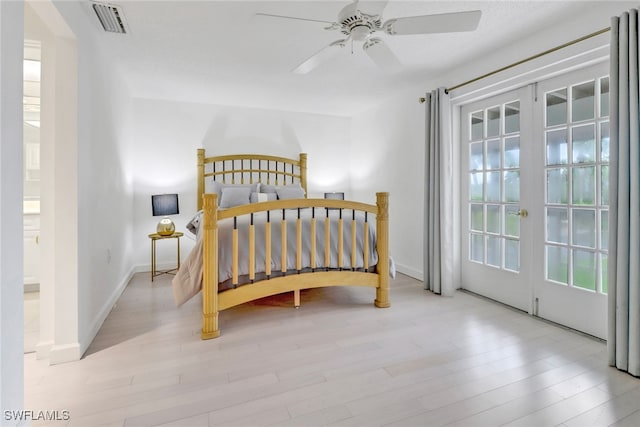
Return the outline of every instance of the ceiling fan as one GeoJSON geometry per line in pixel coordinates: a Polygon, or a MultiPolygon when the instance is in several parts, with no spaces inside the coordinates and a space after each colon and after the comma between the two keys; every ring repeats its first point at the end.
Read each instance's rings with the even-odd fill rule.
{"type": "Polygon", "coordinates": [[[375,36],[376,32],[385,33],[390,36],[472,31],[477,28],[481,15],[479,10],[439,14],[404,17],[389,19],[383,22],[381,14],[388,1],[376,2],[361,2],[355,0],[340,11],[335,22],[307,18],[260,13],[255,14],[262,17],[292,19],[327,24],[324,30],[338,30],[346,37],[333,42],[302,62],[292,71],[301,75],[309,72],[351,43],[352,49],[354,43],[362,43],[362,48],[374,62],[385,71],[394,72],[401,68],[401,64],[397,57],[382,38],[375,36]]]}

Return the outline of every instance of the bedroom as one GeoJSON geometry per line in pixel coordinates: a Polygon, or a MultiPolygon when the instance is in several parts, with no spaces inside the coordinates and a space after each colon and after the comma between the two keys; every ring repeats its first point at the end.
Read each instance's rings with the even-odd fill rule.
{"type": "MultiPolygon", "coordinates": [[[[422,222],[422,188],[424,128],[413,124],[424,122],[424,108],[416,101],[427,90],[458,83],[563,42],[582,36],[607,25],[602,19],[634,6],[599,3],[566,27],[538,25],[538,33],[518,41],[498,52],[473,55],[473,66],[460,68],[446,74],[438,70],[390,96],[379,96],[374,90],[363,102],[367,107],[351,115],[341,110],[346,104],[322,104],[319,94],[295,100],[307,106],[269,108],[265,96],[246,106],[235,92],[217,94],[219,101],[207,103],[189,93],[178,99],[172,94],[176,88],[140,87],[154,94],[153,98],[132,96],[125,91],[117,73],[109,73],[109,60],[93,50],[100,47],[99,35],[86,18],[86,11],[69,4],[58,5],[78,37],[78,112],[80,119],[77,153],[80,161],[75,172],[79,178],[77,197],[77,243],[71,250],[77,254],[77,272],[71,275],[72,286],[53,309],[50,336],[55,360],[76,360],[86,350],[133,270],[142,271],[148,264],[148,230],[154,227],[148,197],[155,185],[168,186],[181,195],[181,206],[195,205],[195,192],[190,189],[194,149],[202,142],[233,142],[239,152],[278,144],[284,154],[294,154],[302,148],[309,152],[313,163],[310,167],[315,192],[346,188],[351,198],[365,199],[381,188],[392,193],[391,216],[396,219],[392,227],[392,252],[402,272],[421,279],[422,265],[422,241],[413,237],[409,224],[422,222]],[[389,176],[385,177],[360,167],[360,158],[364,164],[389,163],[389,176]],[[330,139],[335,148],[349,147],[350,156],[335,159],[323,144],[330,139]],[[167,158],[172,159],[160,169],[157,164],[167,158]],[[388,145],[389,140],[402,141],[400,146],[388,145]],[[334,170],[323,169],[326,164],[336,165],[334,170]],[[102,206],[116,206],[120,208],[106,211],[102,206]],[[95,233],[106,226],[110,233],[95,233]],[[163,131],[158,130],[157,123],[165,123],[163,131]],[[160,182],[170,176],[172,182],[160,182]]],[[[339,90],[326,84],[317,88],[330,96],[339,90]]],[[[175,222],[185,221],[190,213],[186,211],[175,222]]],[[[367,69],[367,63],[358,62],[359,69],[367,69]]],[[[68,219],[67,205],[60,214],[68,219]]],[[[171,255],[163,254],[163,260],[168,263],[171,255]]],[[[3,32],[12,26],[3,22],[3,32]]],[[[3,18],[7,17],[11,12],[3,11],[3,18]]],[[[420,8],[419,1],[411,7],[420,8]]],[[[496,39],[506,39],[502,33],[496,39]]],[[[291,58],[283,55],[282,62],[291,58]]]]}

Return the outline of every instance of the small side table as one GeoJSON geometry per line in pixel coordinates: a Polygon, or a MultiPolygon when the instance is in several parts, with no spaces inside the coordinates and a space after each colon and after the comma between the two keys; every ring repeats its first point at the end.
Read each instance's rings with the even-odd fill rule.
{"type": "Polygon", "coordinates": [[[169,236],[163,236],[156,233],[149,234],[148,236],[151,240],[151,279],[153,283],[154,277],[164,274],[175,274],[180,267],[180,238],[184,234],[181,232],[175,232],[169,236]],[[160,240],[169,239],[174,239],[174,237],[177,241],[177,267],[174,269],[157,271],[156,267],[156,241],[160,240]]]}

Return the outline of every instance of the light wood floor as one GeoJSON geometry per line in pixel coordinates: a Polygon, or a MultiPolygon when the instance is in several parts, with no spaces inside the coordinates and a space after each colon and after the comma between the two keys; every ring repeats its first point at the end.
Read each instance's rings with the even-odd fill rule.
{"type": "MultiPolygon", "coordinates": [[[[295,426],[499,426],[640,426],[640,380],[606,366],[606,345],[461,291],[449,299],[423,291],[419,282],[403,276],[392,282],[391,309],[373,308],[373,289],[336,288],[303,292],[303,305],[298,311],[290,307],[290,298],[281,296],[234,308],[220,314],[222,337],[208,341],[199,340],[199,296],[179,309],[173,306],[169,277],[160,277],[151,284],[147,274],[136,274],[82,361],[54,366],[36,360],[33,354],[25,355],[25,409],[70,411],[70,426],[295,426]]],[[[60,427],[65,422],[49,423],[60,427]]]]}

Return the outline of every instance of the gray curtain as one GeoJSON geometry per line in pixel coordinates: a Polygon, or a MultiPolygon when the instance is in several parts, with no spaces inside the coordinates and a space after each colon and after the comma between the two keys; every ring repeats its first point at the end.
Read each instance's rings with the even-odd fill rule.
{"type": "Polygon", "coordinates": [[[608,342],[609,364],[640,377],[640,135],[638,53],[638,11],[634,9],[611,20],[611,58],[610,81],[611,104],[610,117],[611,124],[610,145],[610,227],[608,285],[609,300],[608,315],[609,319],[608,342]]]}
{"type": "Polygon", "coordinates": [[[454,184],[456,180],[451,136],[450,98],[443,87],[426,94],[425,186],[424,251],[424,285],[426,289],[438,294],[449,295],[453,294],[455,277],[454,271],[456,243],[453,238],[454,220],[455,216],[453,207],[455,198],[454,184]]]}

